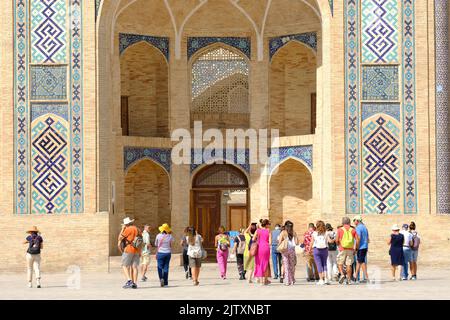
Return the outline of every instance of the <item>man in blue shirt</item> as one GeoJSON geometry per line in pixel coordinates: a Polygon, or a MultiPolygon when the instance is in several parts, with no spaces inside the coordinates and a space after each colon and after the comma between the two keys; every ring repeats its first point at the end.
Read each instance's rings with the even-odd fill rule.
{"type": "Polygon", "coordinates": [[[359,246],[357,249],[357,256],[356,275],[360,275],[359,274],[361,267],[364,275],[364,279],[363,282],[369,281],[367,270],[367,265],[366,260],[368,248],[369,240],[369,235],[368,230],[362,221],[362,216],[358,215],[353,218],[353,221],[356,227],[356,231],[358,236],[360,240],[359,242],[359,246]]]}
{"type": "Polygon", "coordinates": [[[278,224],[276,224],[275,228],[276,229],[272,231],[272,242],[271,246],[272,248],[271,253],[273,266],[274,274],[274,279],[278,279],[278,277],[282,278],[281,269],[281,258],[282,260],[281,254],[277,251],[278,243],[278,238],[281,232],[281,226],[278,224]]]}

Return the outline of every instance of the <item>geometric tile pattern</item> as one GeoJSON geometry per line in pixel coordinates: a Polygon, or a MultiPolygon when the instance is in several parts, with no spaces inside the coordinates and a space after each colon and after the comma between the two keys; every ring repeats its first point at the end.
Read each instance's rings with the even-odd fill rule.
{"type": "Polygon", "coordinates": [[[292,158],[300,160],[304,164],[311,170],[313,169],[313,157],[312,159],[313,151],[313,145],[306,145],[304,146],[295,146],[285,147],[273,148],[268,152],[270,152],[269,165],[269,171],[270,173],[281,163],[288,158],[292,158]]]}
{"type": "Polygon", "coordinates": [[[142,41],[147,43],[153,46],[159,50],[166,58],[169,62],[169,37],[162,37],[142,35],[132,34],[119,33],[119,51],[121,55],[126,49],[132,45],[142,41]]]}
{"type": "Polygon", "coordinates": [[[250,158],[249,149],[225,149],[215,150],[217,149],[206,150],[206,152],[204,147],[203,149],[191,149],[191,160],[190,169],[191,173],[197,168],[202,165],[206,163],[212,163],[216,161],[221,162],[227,162],[239,166],[248,173],[250,173],[250,158]]]}
{"type": "Polygon", "coordinates": [[[405,192],[404,201],[404,214],[417,213],[417,184],[416,161],[416,92],[415,66],[416,62],[415,55],[415,8],[414,1],[408,0],[403,0],[403,37],[402,41],[403,55],[402,59],[403,71],[403,140],[403,156],[404,188],[405,192]]]}
{"type": "Polygon", "coordinates": [[[398,66],[363,66],[362,71],[362,100],[382,100],[397,101],[399,98],[399,85],[398,66]]]}
{"type": "Polygon", "coordinates": [[[68,149],[68,135],[67,122],[58,117],[52,116],[42,116],[33,122],[31,132],[32,149],[31,153],[32,161],[32,207],[34,213],[68,213],[70,206],[68,184],[68,149]]]}
{"type": "Polygon", "coordinates": [[[362,103],[361,111],[361,121],[365,122],[364,121],[373,116],[377,114],[381,114],[388,115],[392,117],[399,122],[401,121],[400,116],[400,103],[362,103]]]}
{"type": "Polygon", "coordinates": [[[67,28],[67,15],[66,0],[33,0],[31,3],[31,63],[67,63],[67,36],[66,32],[67,28]]]}
{"type": "Polygon", "coordinates": [[[449,126],[449,75],[448,71],[449,65],[449,35],[448,30],[449,24],[448,7],[449,5],[447,0],[435,0],[435,23],[436,73],[436,169],[437,213],[442,214],[450,214],[450,159],[449,126]]]}
{"type": "Polygon", "coordinates": [[[44,65],[30,66],[31,80],[31,100],[67,100],[67,66],[44,65]]]}
{"type": "Polygon", "coordinates": [[[345,122],[346,132],[345,136],[346,152],[346,209],[347,213],[360,213],[361,209],[361,190],[360,169],[361,165],[360,154],[360,112],[359,89],[360,83],[359,79],[360,75],[360,28],[359,21],[360,17],[359,8],[359,1],[355,0],[344,0],[345,28],[345,75],[345,122]]]}
{"type": "Polygon", "coordinates": [[[28,145],[29,128],[28,123],[29,119],[28,98],[28,83],[29,79],[28,74],[28,62],[29,39],[27,2],[22,0],[15,0],[14,13],[14,30],[15,34],[14,49],[14,83],[14,119],[15,137],[14,141],[15,177],[15,203],[16,213],[29,213],[29,170],[30,164],[29,160],[28,145]]]}
{"type": "Polygon", "coordinates": [[[398,0],[361,0],[362,12],[362,63],[398,63],[399,39],[399,17],[398,0]]]}
{"type": "Polygon", "coordinates": [[[398,122],[390,120],[382,115],[375,115],[363,123],[363,192],[364,196],[363,205],[363,213],[374,213],[385,214],[400,213],[400,200],[401,196],[400,187],[400,131],[398,122]]]}
{"type": "Polygon", "coordinates": [[[66,104],[48,103],[31,103],[30,110],[31,108],[31,122],[42,116],[48,115],[51,114],[55,115],[65,120],[66,121],[68,121],[68,105],[66,104]]]}
{"type": "Polygon", "coordinates": [[[237,49],[244,53],[250,60],[251,56],[251,39],[244,37],[188,37],[187,42],[187,53],[188,59],[199,50],[209,45],[216,43],[222,43],[228,45],[237,49]]]}
{"type": "Polygon", "coordinates": [[[317,50],[317,32],[308,32],[310,33],[295,34],[276,37],[269,39],[269,48],[270,60],[276,52],[282,47],[291,41],[296,41],[306,45],[307,46],[312,49],[316,52],[317,50]]]}
{"type": "Polygon", "coordinates": [[[126,146],[124,149],[124,170],[126,171],[137,162],[143,159],[149,159],[159,164],[170,174],[171,168],[171,149],[163,148],[148,148],[130,147],[126,146]]]}
{"type": "Polygon", "coordinates": [[[71,212],[76,213],[80,213],[84,212],[84,170],[83,161],[84,157],[83,138],[83,65],[83,23],[82,14],[83,10],[82,1],[72,0],[70,7],[70,45],[71,49],[70,56],[70,122],[70,140],[71,152],[70,156],[71,164],[70,177],[71,189],[71,212]]]}
{"type": "Polygon", "coordinates": [[[14,15],[14,75],[15,88],[14,95],[14,119],[15,137],[14,141],[15,165],[15,212],[19,214],[72,212],[79,213],[84,211],[83,162],[83,110],[82,99],[83,95],[82,72],[83,65],[82,26],[82,0],[34,0],[30,1],[14,0],[14,15]],[[29,65],[33,62],[42,65],[29,65]]]}
{"type": "MultiPolygon", "coordinates": [[[[367,212],[367,208],[360,209],[363,201],[365,206],[374,199],[366,199],[367,194],[362,194],[361,177],[364,177],[366,166],[365,154],[361,156],[361,128],[362,116],[367,118],[378,108],[380,113],[390,115],[394,118],[401,115],[400,127],[401,131],[399,143],[402,159],[399,165],[402,175],[399,189],[402,190],[400,196],[390,200],[390,204],[384,201],[384,205],[395,207],[395,203],[401,200],[400,210],[405,213],[417,213],[416,132],[415,54],[415,38],[414,1],[408,0],[402,0],[401,20],[398,16],[398,6],[397,1],[385,0],[346,0],[344,10],[346,31],[345,40],[345,48],[346,126],[346,185],[347,213],[356,213],[367,212]],[[360,105],[359,98],[360,94],[359,89],[361,84],[360,73],[361,63],[398,63],[398,48],[402,48],[401,59],[401,92],[397,95],[402,97],[401,104],[401,113],[394,111],[394,104],[376,106],[372,103],[360,105]],[[359,13],[360,5],[364,12],[361,17],[359,13]],[[363,24],[361,29],[359,25],[360,17],[363,24]],[[400,27],[398,21],[403,21],[400,27]]],[[[396,97],[394,88],[379,90],[385,94],[384,98],[396,97]]],[[[390,79],[394,83],[393,77],[384,79],[379,83],[386,88],[390,88],[385,79],[390,79]]],[[[369,86],[365,84],[363,89],[368,91],[369,86]]],[[[381,198],[380,190],[377,198],[381,198]]],[[[371,96],[366,93],[366,99],[371,96]]],[[[367,185],[363,186],[367,191],[367,185]]]]}

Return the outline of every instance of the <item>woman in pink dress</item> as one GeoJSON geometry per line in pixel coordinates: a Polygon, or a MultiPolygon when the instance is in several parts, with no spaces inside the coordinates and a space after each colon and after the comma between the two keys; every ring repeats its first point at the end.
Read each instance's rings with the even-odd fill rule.
{"type": "Polygon", "coordinates": [[[270,254],[271,234],[269,229],[270,227],[270,223],[268,219],[260,220],[261,227],[257,231],[252,241],[258,243],[258,248],[257,253],[255,257],[255,269],[254,276],[259,278],[261,284],[266,285],[271,283],[268,279],[271,273],[269,264],[270,254]]]}

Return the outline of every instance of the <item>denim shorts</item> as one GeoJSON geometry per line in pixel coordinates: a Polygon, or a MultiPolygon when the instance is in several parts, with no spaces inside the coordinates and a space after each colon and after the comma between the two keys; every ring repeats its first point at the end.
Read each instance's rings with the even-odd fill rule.
{"type": "Polygon", "coordinates": [[[410,262],[417,262],[418,256],[418,250],[411,250],[410,258],[410,262]]]}

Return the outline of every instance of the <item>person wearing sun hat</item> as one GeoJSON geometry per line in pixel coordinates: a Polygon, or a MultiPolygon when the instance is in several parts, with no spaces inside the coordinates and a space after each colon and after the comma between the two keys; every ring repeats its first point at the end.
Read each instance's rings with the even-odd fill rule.
{"type": "Polygon", "coordinates": [[[134,219],[131,219],[127,216],[123,221],[121,232],[119,233],[118,244],[119,249],[122,253],[122,265],[125,277],[127,278],[127,281],[123,287],[125,289],[131,288],[133,289],[137,289],[138,270],[140,259],[140,248],[134,247],[133,243],[136,238],[140,236],[140,232],[138,228],[133,225],[134,219]]]}
{"type": "Polygon", "coordinates": [[[32,289],[32,279],[33,271],[34,269],[36,280],[36,284],[37,288],[41,288],[41,284],[40,282],[41,276],[40,272],[41,252],[43,248],[43,238],[38,234],[40,233],[37,227],[34,226],[25,232],[30,235],[26,237],[24,244],[28,244],[27,254],[26,255],[27,267],[28,287],[32,289]]]}
{"type": "Polygon", "coordinates": [[[393,281],[397,281],[395,273],[398,266],[402,266],[404,259],[403,253],[403,249],[404,235],[399,232],[400,228],[396,224],[391,227],[392,233],[388,241],[388,245],[390,246],[389,254],[391,258],[392,274],[393,281]]]}
{"type": "Polygon", "coordinates": [[[155,241],[155,245],[157,249],[156,255],[158,272],[161,287],[168,286],[168,282],[169,266],[171,258],[172,246],[174,239],[172,235],[172,231],[170,227],[166,222],[158,228],[160,232],[156,237],[155,241]]]}
{"type": "Polygon", "coordinates": [[[358,281],[360,270],[362,269],[364,277],[363,283],[369,281],[367,269],[367,256],[369,240],[369,233],[367,228],[363,222],[361,215],[357,215],[353,218],[353,222],[356,226],[355,230],[359,238],[359,246],[357,250],[356,263],[356,268],[355,277],[358,281]]]}

